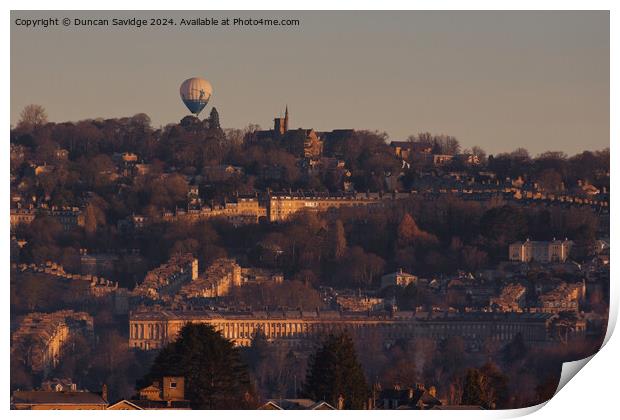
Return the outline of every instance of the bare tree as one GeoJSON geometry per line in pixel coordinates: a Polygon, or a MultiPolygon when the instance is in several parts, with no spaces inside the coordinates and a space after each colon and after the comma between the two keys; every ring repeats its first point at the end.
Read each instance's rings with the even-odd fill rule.
{"type": "Polygon", "coordinates": [[[487,155],[485,151],[480,147],[479,146],[475,146],[471,148],[471,153],[479,158],[481,162],[486,160],[487,155]]]}
{"type": "Polygon", "coordinates": [[[47,115],[45,109],[41,105],[33,104],[29,104],[24,108],[20,114],[20,119],[18,123],[18,128],[30,131],[43,125],[47,123],[47,115]]]}
{"type": "Polygon", "coordinates": [[[225,128],[224,131],[226,139],[230,144],[237,145],[241,145],[243,142],[245,134],[246,136],[246,131],[240,129],[232,128],[225,128]]]}

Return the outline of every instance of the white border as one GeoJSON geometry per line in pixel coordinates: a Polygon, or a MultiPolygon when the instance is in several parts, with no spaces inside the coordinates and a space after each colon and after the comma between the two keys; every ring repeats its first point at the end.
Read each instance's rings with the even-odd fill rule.
{"type": "MultiPolygon", "coordinates": [[[[250,10],[254,9],[273,10],[335,10],[358,9],[370,10],[385,9],[442,10],[550,10],[560,8],[564,10],[610,10],[611,36],[611,73],[610,89],[611,138],[618,139],[617,109],[618,85],[614,76],[618,74],[618,7],[614,1],[536,1],[530,0],[497,2],[474,0],[466,2],[455,0],[377,1],[361,0],[354,2],[317,0],[297,2],[270,0],[258,2],[213,0],[208,2],[204,1],[166,2],[155,0],[147,2],[132,2],[115,0],[83,2],[62,0],[51,3],[47,1],[31,1],[27,3],[8,0],[5,17],[9,17],[9,10],[43,10],[53,8],[59,10],[141,10],[250,10]]],[[[608,341],[603,350],[592,358],[587,366],[541,409],[532,414],[532,418],[553,418],[572,419],[616,417],[615,401],[619,370],[616,355],[620,347],[617,337],[608,337],[608,341]]],[[[2,261],[6,275],[4,279],[5,299],[4,343],[1,350],[6,373],[2,385],[7,411],[9,395],[9,292],[8,270],[9,264],[8,246],[2,254],[2,261]]],[[[483,418],[514,417],[527,414],[534,409],[523,409],[504,412],[447,412],[417,411],[414,416],[450,418],[483,418]]],[[[291,416],[291,412],[253,412],[249,413],[220,411],[216,415],[220,418],[227,419],[250,415],[254,418],[264,418],[276,416],[291,416]]],[[[10,57],[10,29],[9,18],[3,24],[2,48],[4,57],[10,57]]],[[[610,323],[614,325],[617,319],[618,291],[614,280],[611,285],[612,299],[610,323]]],[[[300,412],[292,416],[313,418],[325,416],[344,416],[344,412],[300,412]]],[[[5,94],[4,100],[0,102],[6,123],[5,127],[10,127],[10,95],[5,94]]],[[[10,90],[10,66],[5,65],[1,68],[6,93],[10,90]]],[[[9,203],[9,186],[6,181],[2,186],[4,209],[7,214],[9,203]]],[[[62,413],[44,412],[45,417],[66,416],[77,418],[78,412],[62,413]]],[[[196,418],[204,416],[204,412],[175,412],[175,416],[181,415],[196,418]]],[[[353,414],[363,418],[376,417],[384,412],[357,412],[353,414]]],[[[0,154],[7,176],[9,168],[9,158],[6,152],[0,154]]],[[[9,238],[9,225],[7,217],[0,233],[5,238],[9,238]]],[[[390,416],[403,418],[414,413],[389,411],[390,416]]],[[[618,162],[617,148],[611,147],[612,167],[618,162]]],[[[148,415],[158,418],[171,415],[171,412],[152,412],[148,415]]],[[[14,411],[9,414],[18,417],[36,415],[31,413],[14,411]]],[[[612,169],[612,189],[619,184],[616,172],[612,169]]],[[[612,235],[618,231],[612,217],[612,235]]],[[[616,278],[617,270],[613,264],[611,277],[616,278]]],[[[612,256],[618,253],[612,245],[612,256]]],[[[100,416],[97,412],[89,412],[89,415],[100,416]]],[[[113,414],[107,412],[106,418],[113,414]]],[[[123,413],[127,417],[133,414],[123,413]]]]}

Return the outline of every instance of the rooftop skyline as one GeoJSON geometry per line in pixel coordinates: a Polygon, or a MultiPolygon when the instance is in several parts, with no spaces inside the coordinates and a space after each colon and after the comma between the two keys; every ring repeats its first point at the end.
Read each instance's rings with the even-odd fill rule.
{"type": "Polygon", "coordinates": [[[23,107],[31,102],[45,106],[50,120],[56,122],[129,116],[142,112],[150,115],[154,127],[177,122],[188,113],[179,97],[179,84],[190,76],[204,77],[212,83],[214,92],[208,106],[218,107],[223,127],[242,128],[253,122],[270,129],[273,117],[282,114],[288,103],[292,128],[313,128],[319,131],[346,128],[386,131],[392,140],[404,140],[408,135],[424,131],[454,135],[465,149],[478,144],[491,154],[526,147],[533,155],[549,150],[561,150],[571,154],[609,146],[609,12],[366,12],[141,12],[12,12],[11,63],[11,124],[15,124],[23,107]],[[206,17],[261,17],[301,19],[299,27],[146,27],[141,29],[112,27],[26,29],[15,25],[15,18],[66,17],[172,17],[176,19],[206,17]]]}

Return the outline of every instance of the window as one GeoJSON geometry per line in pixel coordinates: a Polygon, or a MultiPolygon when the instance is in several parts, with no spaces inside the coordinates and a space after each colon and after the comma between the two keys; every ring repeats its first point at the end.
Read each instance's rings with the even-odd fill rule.
{"type": "Polygon", "coordinates": [[[170,388],[172,389],[176,389],[177,387],[177,382],[170,382],[170,388]]]}

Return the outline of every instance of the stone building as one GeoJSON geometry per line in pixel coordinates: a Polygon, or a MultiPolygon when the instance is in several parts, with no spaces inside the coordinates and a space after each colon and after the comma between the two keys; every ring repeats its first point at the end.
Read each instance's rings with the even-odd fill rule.
{"type": "Polygon", "coordinates": [[[184,377],[180,377],[164,376],[161,381],[155,381],[150,385],[139,390],[140,397],[144,399],[155,400],[161,400],[165,401],[170,400],[184,400],[184,377]]]}
{"type": "Polygon", "coordinates": [[[344,311],[355,311],[359,312],[368,311],[383,310],[385,307],[385,299],[378,297],[362,296],[355,294],[338,294],[335,299],[339,308],[344,311]]]}
{"type": "Polygon", "coordinates": [[[185,298],[194,298],[198,297],[207,298],[214,298],[228,295],[232,287],[238,287],[242,285],[241,268],[234,259],[221,258],[214,261],[205,272],[190,282],[182,286],[180,291],[180,295],[185,298]]]}
{"type": "Polygon", "coordinates": [[[285,110],[285,114],[284,118],[280,117],[278,117],[274,118],[274,133],[277,135],[283,136],[288,130],[289,126],[289,119],[288,106],[286,106],[285,110]]]}
{"type": "Polygon", "coordinates": [[[84,226],[85,220],[84,212],[80,208],[74,207],[69,208],[53,208],[50,210],[44,211],[43,214],[53,218],[57,220],[61,225],[65,231],[69,231],[75,228],[84,226]]]}
{"type": "Polygon", "coordinates": [[[564,262],[568,258],[572,245],[572,241],[567,240],[539,241],[528,240],[521,242],[516,242],[509,245],[509,257],[510,261],[521,262],[529,262],[533,261],[542,262],[564,262]]]}
{"type": "Polygon", "coordinates": [[[147,273],[143,282],[134,289],[133,294],[137,296],[156,300],[162,298],[173,296],[183,285],[198,278],[198,260],[191,254],[177,254],[170,258],[168,262],[147,273]]]}
{"type": "Polygon", "coordinates": [[[412,164],[424,167],[438,167],[443,166],[449,163],[454,159],[453,155],[442,154],[422,153],[413,153],[410,159],[412,164]]]}
{"type": "Polygon", "coordinates": [[[220,203],[205,203],[198,209],[167,211],[162,214],[163,221],[184,221],[195,222],[201,220],[219,217],[224,218],[234,225],[254,224],[265,218],[271,222],[285,221],[297,212],[308,211],[325,212],[342,207],[370,207],[380,209],[390,204],[395,200],[410,198],[411,193],[393,193],[389,194],[375,193],[357,193],[353,191],[344,193],[321,193],[313,191],[289,191],[287,192],[270,192],[260,196],[255,195],[245,196],[238,195],[227,199],[220,203]]]}
{"type": "Polygon", "coordinates": [[[287,132],[289,133],[284,140],[290,153],[297,157],[310,158],[317,159],[321,157],[323,153],[323,142],[317,133],[314,129],[298,129],[287,132]]]}
{"type": "Polygon", "coordinates": [[[82,274],[88,274],[98,276],[103,276],[108,277],[113,275],[115,271],[115,266],[119,263],[119,258],[117,254],[97,253],[89,254],[86,249],[80,249],[80,265],[82,274]]]}
{"type": "Polygon", "coordinates": [[[42,390],[34,391],[18,391],[13,392],[11,400],[11,408],[18,410],[105,410],[108,405],[106,397],[102,394],[85,391],[46,391],[42,390]]]}
{"type": "Polygon", "coordinates": [[[165,376],[160,379],[153,382],[153,383],[139,390],[136,398],[122,400],[110,405],[107,410],[156,410],[160,409],[169,410],[186,410],[190,409],[190,404],[189,400],[185,399],[185,378],[181,376],[165,376]]]}
{"type": "Polygon", "coordinates": [[[433,167],[439,167],[448,164],[454,159],[454,155],[434,153],[432,145],[423,142],[403,141],[391,141],[390,146],[395,156],[405,161],[420,167],[430,168],[433,167]]]}
{"type": "Polygon", "coordinates": [[[381,277],[381,289],[392,286],[405,287],[413,283],[417,282],[418,278],[417,276],[404,272],[401,268],[397,272],[386,274],[381,277]]]}
{"type": "Polygon", "coordinates": [[[400,195],[372,193],[367,194],[355,193],[343,193],[335,194],[312,192],[278,192],[274,193],[269,193],[267,199],[267,214],[270,222],[276,222],[285,221],[298,212],[303,211],[324,212],[343,207],[374,207],[378,209],[383,208],[389,204],[390,200],[397,198],[405,198],[408,194],[400,195]]]}
{"type": "Polygon", "coordinates": [[[59,222],[65,231],[69,231],[77,227],[83,227],[84,225],[85,217],[82,210],[77,207],[72,207],[60,208],[54,207],[50,208],[41,206],[40,208],[10,208],[10,221],[11,229],[15,229],[17,226],[30,224],[38,216],[51,217],[59,222]]]}
{"type": "Polygon", "coordinates": [[[73,382],[70,378],[55,378],[43,381],[41,385],[41,389],[45,391],[54,391],[58,392],[63,391],[77,391],[77,384],[73,382]]]}
{"type": "Polygon", "coordinates": [[[436,389],[433,385],[427,389],[424,385],[419,383],[414,386],[404,387],[400,384],[395,384],[393,388],[389,388],[380,390],[374,403],[374,407],[385,410],[392,409],[392,410],[415,409],[415,410],[430,409],[442,405],[441,401],[437,398],[436,389]]]}
{"type": "Polygon", "coordinates": [[[256,195],[248,196],[237,195],[220,203],[208,203],[204,204],[198,209],[183,210],[178,208],[175,213],[169,212],[165,212],[162,218],[166,221],[177,221],[181,220],[191,222],[218,217],[226,219],[234,225],[254,224],[258,223],[259,219],[266,217],[266,208],[259,202],[259,198],[256,195]]]}
{"type": "Polygon", "coordinates": [[[412,159],[414,154],[430,154],[432,151],[432,147],[426,144],[417,142],[407,141],[390,141],[390,147],[395,155],[399,158],[406,161],[410,162],[412,159]]]}
{"type": "Polygon", "coordinates": [[[98,298],[112,295],[120,291],[118,283],[105,278],[89,274],[79,274],[69,273],[65,271],[62,265],[51,261],[48,261],[43,264],[12,264],[11,269],[18,273],[37,273],[56,280],[61,284],[69,286],[81,299],[98,298]]]}
{"type": "Polygon", "coordinates": [[[246,285],[275,284],[279,284],[283,283],[284,279],[282,272],[263,268],[247,267],[241,267],[241,281],[242,285],[246,285]]]}
{"type": "Polygon", "coordinates": [[[12,230],[16,228],[21,225],[27,225],[31,223],[35,219],[36,215],[36,210],[32,208],[10,208],[10,226],[12,230]]]}
{"type": "Polygon", "coordinates": [[[253,132],[250,140],[258,142],[268,140],[281,142],[290,153],[299,158],[317,158],[321,156],[323,152],[323,142],[318,133],[313,129],[289,129],[289,116],[288,107],[286,107],[285,116],[274,118],[274,125],[272,130],[264,130],[253,132]]]}
{"type": "Polygon", "coordinates": [[[511,341],[520,332],[527,343],[542,343],[548,341],[550,324],[554,316],[550,314],[472,312],[468,313],[441,313],[385,312],[381,313],[322,311],[282,311],[274,312],[256,311],[244,312],[222,311],[164,311],[132,312],[129,319],[129,347],[147,350],[158,349],[175,340],[178,333],[186,323],[205,323],[211,325],[225,337],[239,346],[248,346],[257,333],[263,334],[267,339],[281,342],[294,346],[306,346],[326,334],[347,330],[353,335],[363,340],[379,335],[386,343],[397,339],[428,338],[438,340],[453,336],[462,337],[470,347],[480,347],[486,338],[503,344],[511,341]]]}
{"type": "Polygon", "coordinates": [[[490,298],[490,304],[491,308],[496,309],[502,312],[518,312],[522,311],[523,305],[525,300],[526,288],[520,284],[513,283],[506,286],[502,289],[500,296],[490,298]]]}
{"type": "Polygon", "coordinates": [[[45,376],[60,363],[67,343],[71,336],[75,334],[80,334],[88,338],[92,338],[93,330],[93,318],[85,312],[75,312],[71,310],[64,310],[51,313],[30,313],[21,320],[17,329],[11,336],[11,357],[20,357],[33,372],[40,373],[45,376]]]}
{"type": "Polygon", "coordinates": [[[579,312],[579,302],[583,300],[586,290],[585,282],[583,283],[576,283],[572,284],[562,283],[552,290],[539,296],[538,300],[538,304],[530,309],[531,312],[558,313],[563,312],[579,312]]]}

